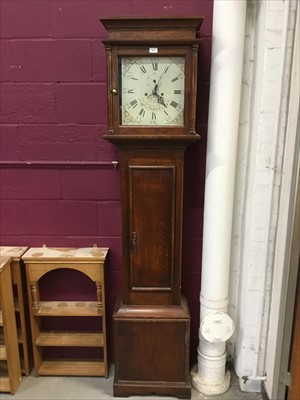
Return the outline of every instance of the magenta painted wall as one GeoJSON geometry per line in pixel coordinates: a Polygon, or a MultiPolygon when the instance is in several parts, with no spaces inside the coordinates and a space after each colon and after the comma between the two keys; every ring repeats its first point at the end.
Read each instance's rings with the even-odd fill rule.
{"type": "Polygon", "coordinates": [[[203,201],[210,64],[212,15],[213,0],[118,0],[1,0],[1,221],[1,245],[54,246],[68,246],[85,247],[95,245],[110,247],[110,252],[107,269],[107,298],[109,353],[112,360],[112,312],[116,296],[121,288],[120,175],[112,168],[111,161],[118,159],[118,154],[113,145],[102,139],[106,129],[106,89],[105,54],[101,39],[106,38],[106,32],[98,20],[98,16],[117,15],[200,15],[206,17],[200,32],[202,39],[199,54],[199,74],[197,120],[197,131],[202,135],[202,140],[188,148],[186,155],[184,209],[182,291],[187,296],[192,317],[191,338],[191,363],[196,362],[198,340],[203,201]]]}

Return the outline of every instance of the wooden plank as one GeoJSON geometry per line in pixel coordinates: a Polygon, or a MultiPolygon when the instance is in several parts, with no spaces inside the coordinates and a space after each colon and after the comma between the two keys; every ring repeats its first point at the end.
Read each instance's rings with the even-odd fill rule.
{"type": "Polygon", "coordinates": [[[104,262],[108,252],[110,248],[101,248],[96,246],[87,248],[53,248],[44,246],[46,247],[35,248],[33,247],[28,250],[22,257],[23,260],[28,262],[40,264],[41,265],[47,261],[52,262],[59,261],[57,262],[61,263],[65,262],[69,264],[73,264],[79,262],[84,265],[90,262],[95,263],[104,262]]]}
{"type": "Polygon", "coordinates": [[[14,305],[13,292],[12,285],[10,264],[5,264],[0,270],[0,288],[1,304],[3,323],[3,327],[5,346],[0,346],[0,360],[7,360],[7,367],[10,386],[9,390],[11,394],[14,394],[21,382],[21,375],[20,358],[17,334],[14,305]]]}
{"type": "Polygon", "coordinates": [[[38,346],[70,346],[93,347],[103,347],[103,334],[99,333],[91,332],[76,332],[66,331],[62,332],[54,331],[50,331],[46,332],[41,332],[38,337],[35,343],[38,346]]]}
{"type": "Polygon", "coordinates": [[[98,308],[98,302],[70,301],[39,301],[37,309],[32,308],[33,315],[38,316],[102,316],[103,312],[102,308],[98,308]]]}
{"type": "Polygon", "coordinates": [[[3,321],[2,312],[0,309],[0,325],[2,328],[3,325],[3,321]]]}
{"type": "Polygon", "coordinates": [[[0,392],[11,392],[11,389],[9,379],[6,375],[6,377],[4,376],[0,376],[0,392]]]}
{"type": "Polygon", "coordinates": [[[7,356],[6,349],[5,345],[0,345],[0,360],[7,360],[7,356]]]}
{"type": "Polygon", "coordinates": [[[2,345],[6,345],[5,344],[4,332],[2,328],[0,331],[0,346],[2,345]]]}
{"type": "Polygon", "coordinates": [[[86,360],[84,361],[79,361],[75,359],[73,360],[46,360],[42,362],[41,366],[38,371],[38,375],[56,375],[79,376],[104,376],[105,373],[104,368],[104,362],[86,360]]]}

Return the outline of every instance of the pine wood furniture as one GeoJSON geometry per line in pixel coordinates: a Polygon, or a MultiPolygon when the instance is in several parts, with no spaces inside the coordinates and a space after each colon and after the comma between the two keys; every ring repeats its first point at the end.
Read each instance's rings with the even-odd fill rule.
{"type": "Polygon", "coordinates": [[[37,376],[46,375],[108,376],[106,340],[105,286],[104,277],[104,269],[108,249],[95,247],[89,248],[43,248],[31,248],[22,258],[26,266],[32,335],[35,371],[37,376]],[[46,274],[58,269],[76,270],[89,277],[94,284],[94,296],[95,300],[91,301],[44,301],[40,301],[39,281],[46,274]],[[43,329],[43,317],[60,317],[66,318],[89,317],[96,318],[98,329],[94,331],[87,331],[84,326],[77,330],[64,331],[43,329]],[[62,358],[56,359],[51,358],[47,359],[44,355],[45,347],[60,348],[72,347],[75,356],[78,350],[83,347],[87,348],[102,349],[102,359],[84,359],[80,357],[69,359],[62,358]]]}
{"type": "Polygon", "coordinates": [[[8,246],[0,246],[0,252],[1,256],[5,256],[12,257],[11,265],[11,274],[13,286],[13,290],[17,327],[19,348],[22,374],[29,376],[33,365],[33,359],[32,348],[28,302],[26,279],[26,277],[24,265],[21,259],[22,255],[27,251],[28,247],[8,246]]]}
{"type": "Polygon", "coordinates": [[[114,334],[115,362],[114,396],[144,395],[151,394],[172,395],[183,398],[190,398],[191,392],[189,360],[190,315],[186,301],[181,294],[181,265],[184,153],[187,146],[200,138],[195,129],[197,73],[197,53],[199,40],[195,37],[203,19],[199,17],[155,18],[149,17],[108,17],[99,19],[107,30],[108,38],[104,41],[107,58],[107,79],[108,127],[105,138],[116,145],[120,151],[122,218],[123,263],[122,268],[122,294],[115,307],[114,316],[114,334]]]}
{"type": "Polygon", "coordinates": [[[1,257],[0,260],[0,392],[9,392],[13,394],[16,392],[21,382],[21,370],[18,343],[17,330],[15,317],[13,293],[10,267],[11,257],[1,257]]]}

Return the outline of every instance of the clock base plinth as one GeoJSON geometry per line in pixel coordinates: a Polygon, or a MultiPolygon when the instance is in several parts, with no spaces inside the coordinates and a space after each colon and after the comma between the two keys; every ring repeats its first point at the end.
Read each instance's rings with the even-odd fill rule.
{"type": "Polygon", "coordinates": [[[135,306],[125,305],[118,301],[113,315],[114,326],[115,366],[114,397],[127,397],[133,395],[148,395],[152,394],[174,396],[185,399],[191,397],[191,387],[189,367],[189,351],[190,317],[186,301],[183,297],[179,306],[135,306]]]}
{"type": "Polygon", "coordinates": [[[189,381],[183,385],[178,384],[174,383],[154,382],[145,383],[135,382],[114,382],[113,389],[113,393],[114,397],[127,397],[140,395],[143,396],[159,395],[160,396],[172,396],[176,397],[180,399],[191,399],[191,385],[189,381]]]}

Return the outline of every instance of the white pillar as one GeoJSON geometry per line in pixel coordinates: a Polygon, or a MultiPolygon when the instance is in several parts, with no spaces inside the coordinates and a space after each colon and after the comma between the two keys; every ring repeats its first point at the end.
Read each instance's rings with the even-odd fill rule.
{"type": "Polygon", "coordinates": [[[215,1],[213,15],[212,57],[208,133],[204,215],[202,278],[201,278],[199,343],[198,352],[198,364],[192,372],[192,384],[199,392],[209,395],[225,393],[228,389],[230,384],[230,374],[225,369],[226,357],[226,342],[232,334],[234,330],[233,322],[227,314],[231,240],[237,142],[242,78],[244,42],[245,36],[246,0],[215,1]]]}

